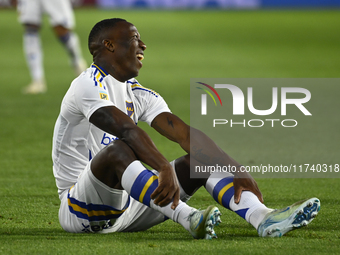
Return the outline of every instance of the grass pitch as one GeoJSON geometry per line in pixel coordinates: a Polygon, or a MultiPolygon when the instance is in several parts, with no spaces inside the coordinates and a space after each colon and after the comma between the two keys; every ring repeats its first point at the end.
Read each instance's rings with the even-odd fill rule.
{"type": "MultiPolygon", "coordinates": [[[[194,240],[178,224],[168,221],[145,232],[133,233],[115,233],[107,235],[83,234],[70,234],[63,231],[58,222],[58,212],[59,202],[52,172],[51,151],[51,141],[54,122],[58,114],[61,100],[74,76],[68,64],[67,55],[54,37],[46,19],[42,31],[42,38],[48,93],[34,96],[21,95],[21,88],[29,83],[29,75],[22,52],[22,29],[13,10],[0,10],[0,69],[0,116],[1,120],[0,137],[1,166],[0,191],[0,254],[9,254],[176,254],[340,254],[339,187],[340,179],[257,179],[267,205],[275,208],[285,206],[304,198],[316,196],[321,200],[321,210],[317,218],[306,228],[291,232],[281,239],[261,239],[251,226],[239,217],[221,207],[223,223],[215,230],[219,238],[215,240],[194,240]]],[[[86,59],[90,64],[91,58],[87,50],[87,36],[94,23],[102,19],[112,17],[122,17],[135,24],[147,46],[144,63],[138,79],[144,86],[152,88],[164,96],[173,112],[189,123],[189,88],[190,78],[208,77],[259,78],[273,77],[306,78],[339,78],[340,58],[340,18],[339,11],[326,10],[322,11],[189,11],[168,12],[144,11],[104,11],[92,9],[76,10],[77,29],[86,59]]],[[[263,139],[257,140],[251,137],[239,143],[240,137],[230,137],[230,154],[242,163],[265,154],[269,158],[277,156],[276,151],[298,152],[302,155],[315,154],[320,161],[335,155],[339,161],[339,146],[327,148],[322,141],[339,145],[339,125],[338,104],[334,104],[335,109],[323,109],[331,115],[332,121],[323,123],[323,127],[332,132],[323,132],[322,127],[317,134],[306,128],[305,135],[309,141],[316,141],[314,146],[305,147],[296,136],[298,146],[280,148],[273,143],[270,148],[262,147],[263,139]],[[255,148],[253,141],[259,142],[255,148]]],[[[151,135],[159,149],[171,160],[184,154],[177,146],[154,133],[147,125],[142,125],[151,135]]],[[[188,203],[201,209],[216,202],[201,188],[188,203]]],[[[338,86],[324,96],[326,100],[337,102],[340,90],[338,86]]],[[[320,86],[320,94],[325,93],[320,86]]]]}

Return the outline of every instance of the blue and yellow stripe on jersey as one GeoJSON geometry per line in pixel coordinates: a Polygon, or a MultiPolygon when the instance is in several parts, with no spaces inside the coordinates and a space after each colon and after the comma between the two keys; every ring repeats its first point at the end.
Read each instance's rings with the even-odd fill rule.
{"type": "Polygon", "coordinates": [[[124,212],[129,206],[130,202],[130,196],[126,204],[123,209],[120,210],[108,205],[92,204],[93,203],[87,204],[76,199],[71,197],[69,193],[68,194],[68,204],[70,212],[74,214],[79,218],[85,219],[91,222],[92,221],[101,221],[105,220],[116,219],[121,216],[124,212]]]}
{"type": "Polygon", "coordinates": [[[140,90],[145,91],[150,93],[156,97],[160,96],[159,95],[158,93],[150,89],[146,88],[141,85],[136,81],[132,82],[133,81],[127,81],[128,85],[129,83],[132,89],[132,91],[136,90],[140,90]]]}
{"type": "Polygon", "coordinates": [[[91,67],[95,69],[93,75],[94,73],[93,81],[94,79],[95,85],[96,86],[98,86],[106,90],[106,88],[102,83],[103,80],[108,74],[104,69],[96,65],[97,64],[92,64],[91,67]]]}
{"type": "Polygon", "coordinates": [[[213,197],[215,200],[216,201],[223,206],[228,209],[230,209],[229,204],[230,201],[234,194],[233,177],[228,177],[221,179],[215,186],[213,190],[213,197]]]}
{"type": "Polygon", "coordinates": [[[135,180],[134,183],[131,188],[130,195],[135,199],[144,204],[148,206],[150,206],[151,197],[150,199],[150,197],[153,192],[158,186],[158,177],[149,170],[146,169],[139,174],[135,180]]]}

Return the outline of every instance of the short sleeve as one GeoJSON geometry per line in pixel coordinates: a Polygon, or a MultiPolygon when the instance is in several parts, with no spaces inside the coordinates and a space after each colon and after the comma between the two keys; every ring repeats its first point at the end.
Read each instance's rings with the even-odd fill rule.
{"type": "Polygon", "coordinates": [[[94,112],[101,107],[112,106],[114,105],[112,101],[110,101],[109,95],[106,89],[101,86],[95,85],[97,84],[85,76],[78,78],[75,82],[75,87],[74,91],[75,95],[75,101],[79,110],[80,110],[88,120],[94,112]]]}
{"type": "Polygon", "coordinates": [[[161,95],[154,91],[144,87],[139,84],[136,84],[132,86],[132,90],[135,96],[138,103],[137,109],[138,111],[138,120],[148,123],[151,127],[151,124],[155,117],[164,112],[171,112],[167,104],[161,95]]]}

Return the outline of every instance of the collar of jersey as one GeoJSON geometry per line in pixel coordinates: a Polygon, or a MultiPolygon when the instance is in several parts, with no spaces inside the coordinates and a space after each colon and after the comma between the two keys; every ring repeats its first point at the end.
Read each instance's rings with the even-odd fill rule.
{"type": "Polygon", "coordinates": [[[96,69],[100,72],[103,77],[106,77],[108,75],[108,71],[107,73],[104,68],[100,67],[100,66],[93,63],[92,63],[91,67],[95,68],[96,69]]]}

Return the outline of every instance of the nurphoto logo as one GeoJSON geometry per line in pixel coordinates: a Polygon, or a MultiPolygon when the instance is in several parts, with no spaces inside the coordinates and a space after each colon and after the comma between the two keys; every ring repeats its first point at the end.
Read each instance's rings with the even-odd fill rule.
{"type": "MultiPolygon", "coordinates": [[[[239,116],[245,115],[245,100],[247,100],[247,108],[252,115],[261,116],[268,116],[276,112],[279,107],[280,109],[280,116],[287,116],[287,105],[292,105],[296,107],[306,116],[312,116],[311,112],[306,108],[305,104],[311,100],[311,93],[308,89],[299,87],[271,87],[271,106],[267,109],[256,109],[254,105],[254,99],[253,90],[257,89],[252,87],[247,87],[245,93],[238,86],[230,84],[214,84],[214,87],[205,83],[197,82],[205,87],[196,87],[204,91],[201,95],[201,115],[208,115],[208,106],[207,102],[208,100],[207,95],[211,97],[216,107],[217,105],[214,94],[220,102],[220,106],[223,107],[221,96],[217,91],[228,90],[231,94],[231,98],[223,98],[223,101],[232,101],[232,112],[227,112],[228,115],[239,116]],[[300,98],[290,98],[289,95],[293,93],[300,98]],[[280,91],[280,97],[278,92],[278,91],[280,91]]],[[[232,119],[218,118],[214,118],[212,123],[213,127],[220,125],[224,125],[228,124],[232,127],[237,125],[253,127],[261,127],[268,123],[273,128],[278,121],[282,127],[296,127],[299,122],[295,119],[276,119],[267,117],[266,119],[260,118],[238,121],[232,119]]],[[[262,101],[262,98],[258,99],[262,101]]]]}

